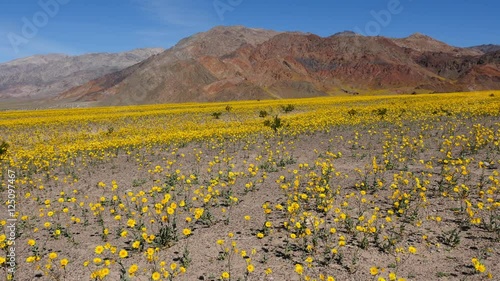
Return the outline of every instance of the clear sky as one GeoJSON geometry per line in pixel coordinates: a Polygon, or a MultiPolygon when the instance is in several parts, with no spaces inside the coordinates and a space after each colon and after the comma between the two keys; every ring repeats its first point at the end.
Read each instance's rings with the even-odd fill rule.
{"type": "Polygon", "coordinates": [[[455,46],[469,46],[481,44],[500,44],[500,0],[292,0],[0,0],[0,62],[37,54],[55,53],[78,54],[94,52],[117,52],[146,47],[170,47],[181,39],[194,33],[208,30],[216,25],[239,25],[283,31],[301,31],[326,36],[345,30],[355,30],[366,35],[379,35],[391,37],[405,37],[416,32],[420,32],[455,46]]]}

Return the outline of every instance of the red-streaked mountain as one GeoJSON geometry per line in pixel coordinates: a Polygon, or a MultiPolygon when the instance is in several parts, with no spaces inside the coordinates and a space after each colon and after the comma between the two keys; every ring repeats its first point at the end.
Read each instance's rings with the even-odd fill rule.
{"type": "Polygon", "coordinates": [[[500,89],[500,60],[494,51],[486,54],[482,50],[453,47],[422,34],[416,34],[400,39],[380,37],[367,37],[348,32],[344,32],[328,37],[292,32],[278,32],[240,27],[218,27],[182,40],[175,46],[156,56],[124,70],[104,76],[72,89],[57,97],[58,102],[88,102],[97,105],[134,104],[177,102],[304,97],[349,93],[377,91],[388,93],[410,93],[414,91],[460,91],[484,89],[500,89]]]}
{"type": "Polygon", "coordinates": [[[157,56],[128,69],[102,77],[68,91],[57,98],[58,100],[95,101],[99,104],[128,104],[199,100],[198,96],[202,93],[201,88],[217,80],[213,74],[203,67],[198,60],[203,56],[219,57],[229,54],[241,47],[246,45],[255,46],[280,33],[274,31],[259,29],[247,28],[240,26],[228,27],[218,26],[206,32],[196,34],[180,41],[176,45],[157,56]]]}

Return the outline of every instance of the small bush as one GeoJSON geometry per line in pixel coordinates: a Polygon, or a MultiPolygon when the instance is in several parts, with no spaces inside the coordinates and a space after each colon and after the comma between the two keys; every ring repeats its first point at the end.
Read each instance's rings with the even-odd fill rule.
{"type": "Polygon", "coordinates": [[[226,111],[229,112],[233,109],[230,105],[227,105],[225,108],[226,111]]]}
{"type": "Polygon", "coordinates": [[[284,123],[283,123],[281,118],[277,117],[279,116],[277,115],[271,120],[266,120],[264,121],[264,125],[269,127],[275,131],[276,133],[279,128],[283,127],[284,123]]]}
{"type": "Polygon", "coordinates": [[[1,141],[0,146],[0,159],[4,159],[3,158],[6,154],[9,147],[9,144],[4,141],[1,141]]]}
{"type": "Polygon", "coordinates": [[[259,113],[259,117],[264,118],[268,116],[268,112],[264,110],[261,110],[259,113]]]}
{"type": "Polygon", "coordinates": [[[109,135],[113,133],[114,131],[114,127],[111,126],[107,128],[107,133],[105,134],[109,135]]]}
{"type": "Polygon", "coordinates": [[[383,119],[385,115],[386,115],[388,110],[386,109],[388,108],[379,108],[373,111],[376,115],[380,116],[381,119],[383,119]]]}
{"type": "Polygon", "coordinates": [[[210,115],[214,117],[214,119],[219,119],[222,114],[222,112],[215,112],[210,115]]]}
{"type": "Polygon", "coordinates": [[[353,116],[357,114],[357,111],[354,109],[352,109],[347,112],[350,116],[353,116]]]}
{"type": "Polygon", "coordinates": [[[294,110],[295,108],[295,106],[291,104],[289,104],[285,106],[281,106],[282,109],[284,113],[288,113],[294,110]]]}
{"type": "Polygon", "coordinates": [[[442,243],[451,247],[455,247],[460,244],[460,229],[457,228],[452,230],[444,232],[443,232],[441,236],[438,237],[438,238],[442,243]]]}

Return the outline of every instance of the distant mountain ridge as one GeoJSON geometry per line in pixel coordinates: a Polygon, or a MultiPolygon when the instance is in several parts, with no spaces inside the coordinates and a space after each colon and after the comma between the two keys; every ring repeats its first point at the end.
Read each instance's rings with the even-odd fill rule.
{"type": "Polygon", "coordinates": [[[0,64],[0,98],[44,99],[54,96],[71,88],[85,83],[91,80],[102,76],[106,74],[118,71],[138,63],[154,55],[161,53],[165,49],[159,48],[144,48],[121,53],[96,53],[73,56],[58,54],[39,55],[23,58],[0,64]]]}
{"type": "Polygon", "coordinates": [[[478,50],[484,53],[489,53],[493,52],[500,51],[500,45],[488,44],[484,45],[481,45],[477,46],[469,47],[469,49],[473,49],[478,50]]]}
{"type": "MultiPolygon", "coordinates": [[[[51,95],[44,99],[47,105],[58,104],[64,106],[94,106],[189,102],[223,101],[253,99],[295,98],[346,94],[383,93],[414,93],[500,89],[500,51],[491,45],[463,48],[455,47],[420,33],[413,34],[405,38],[369,37],[346,31],[323,37],[309,33],[295,32],[282,32],[238,26],[218,26],[208,31],[195,34],[181,40],[173,47],[129,66],[100,75],[89,81],[80,83],[55,96],[51,95]]],[[[3,86],[0,79],[0,93],[3,86]]]]}

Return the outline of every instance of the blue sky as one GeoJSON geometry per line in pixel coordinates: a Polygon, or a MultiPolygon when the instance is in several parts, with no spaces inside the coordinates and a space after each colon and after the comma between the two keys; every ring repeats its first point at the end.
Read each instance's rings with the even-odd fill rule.
{"type": "Polygon", "coordinates": [[[170,47],[183,38],[197,32],[205,31],[217,25],[239,25],[283,31],[299,31],[310,32],[323,36],[346,30],[356,30],[366,35],[379,35],[393,37],[405,37],[415,32],[423,33],[455,46],[468,46],[489,43],[500,44],[500,1],[495,0],[295,0],[0,0],[0,62],[37,54],[55,53],[78,54],[94,52],[117,52],[146,47],[170,47]]]}

